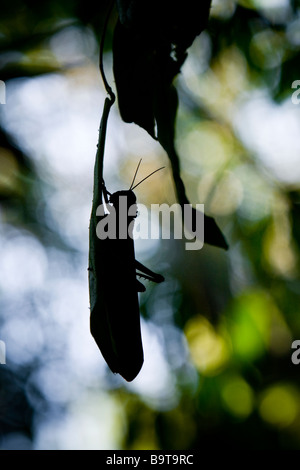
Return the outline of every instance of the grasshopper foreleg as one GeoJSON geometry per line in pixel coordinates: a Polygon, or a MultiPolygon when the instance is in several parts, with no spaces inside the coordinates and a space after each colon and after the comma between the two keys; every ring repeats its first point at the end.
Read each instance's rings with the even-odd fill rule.
{"type": "Polygon", "coordinates": [[[137,270],[139,270],[140,271],[136,271],[137,276],[140,276],[153,282],[160,283],[164,281],[164,277],[163,276],[152,271],[141,263],[139,261],[135,260],[135,265],[137,270]]]}

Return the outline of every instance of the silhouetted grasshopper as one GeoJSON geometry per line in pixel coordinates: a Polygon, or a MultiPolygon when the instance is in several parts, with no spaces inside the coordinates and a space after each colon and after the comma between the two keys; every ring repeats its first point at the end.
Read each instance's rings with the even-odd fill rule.
{"type": "MultiPolygon", "coordinates": [[[[138,374],[143,364],[143,351],[140,326],[140,319],[138,293],[146,289],[136,277],[140,275],[155,282],[161,282],[165,279],[160,275],[153,272],[135,259],[134,244],[133,239],[130,235],[124,238],[118,234],[124,227],[132,233],[134,220],[136,216],[136,199],[133,189],[138,185],[133,186],[139,166],[136,171],[130,189],[110,194],[106,189],[103,178],[103,163],[107,123],[110,109],[115,100],[115,96],[105,77],[102,58],[103,50],[103,39],[100,48],[100,70],[108,96],[105,100],[100,127],[94,174],[93,200],[89,232],[89,269],[90,315],[90,324],[91,332],[104,358],[112,371],[121,375],[128,381],[132,381],[138,374]],[[97,226],[99,222],[105,223],[114,211],[118,222],[121,215],[124,223],[117,222],[116,231],[116,236],[102,239],[97,236],[97,226]],[[121,203],[125,198],[127,207],[127,212],[122,212],[121,203]],[[104,214],[102,203],[106,203],[109,214],[104,214]],[[128,214],[129,207],[132,211],[128,214]]],[[[104,39],[107,22],[106,22],[103,35],[104,39]]]]}
{"type": "MultiPolygon", "coordinates": [[[[137,215],[136,197],[133,191],[134,180],[129,190],[120,191],[110,194],[102,183],[102,194],[109,213],[104,215],[103,205],[97,207],[97,226],[91,230],[96,230],[98,236],[92,243],[94,255],[90,262],[89,274],[91,294],[91,315],[90,322],[91,332],[104,358],[112,371],[121,375],[128,381],[133,380],[139,372],[143,363],[143,351],[140,326],[140,319],[138,293],[145,291],[145,287],[137,278],[138,276],[159,283],[164,280],[163,276],[155,273],[135,259],[134,242],[132,236],[133,224],[137,215]],[[110,222],[110,217],[116,233],[108,233],[103,230],[110,222]],[[98,232],[101,225],[101,234],[98,232]]],[[[94,239],[94,233],[90,235],[94,239]]]]}

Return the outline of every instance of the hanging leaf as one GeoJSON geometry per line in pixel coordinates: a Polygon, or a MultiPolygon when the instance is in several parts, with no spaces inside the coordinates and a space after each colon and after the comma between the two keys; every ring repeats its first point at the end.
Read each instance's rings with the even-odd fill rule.
{"type": "MultiPolygon", "coordinates": [[[[119,106],[121,116],[124,122],[134,123],[145,129],[154,139],[158,140],[167,153],[171,163],[174,183],[178,201],[182,206],[189,203],[180,174],[180,160],[175,147],[175,126],[178,103],[177,92],[172,82],[178,73],[187,56],[187,49],[206,26],[208,19],[211,0],[202,1],[188,0],[182,9],[182,4],[177,5],[170,1],[161,2],[155,1],[139,2],[135,0],[117,0],[119,18],[114,32],[113,55],[113,66],[119,106]]],[[[205,243],[228,249],[228,244],[213,218],[204,215],[205,233],[205,243]]],[[[194,214],[196,219],[196,208],[194,214]]]]}

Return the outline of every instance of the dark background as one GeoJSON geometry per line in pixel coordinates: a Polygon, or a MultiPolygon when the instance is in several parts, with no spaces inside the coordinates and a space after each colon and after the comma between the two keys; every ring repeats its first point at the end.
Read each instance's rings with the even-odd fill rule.
{"type": "MultiPolygon", "coordinates": [[[[108,370],[89,332],[89,304],[87,279],[88,229],[92,198],[93,168],[99,125],[105,93],[98,68],[99,44],[108,2],[10,1],[1,6],[0,33],[0,78],[6,84],[6,102],[0,109],[0,339],[6,343],[6,364],[0,365],[0,449],[203,449],[208,450],[251,449],[300,449],[300,367],[291,362],[293,340],[300,339],[299,276],[300,202],[300,107],[292,102],[292,83],[299,79],[300,7],[298,1],[213,0],[208,28],[195,40],[176,83],[180,101],[176,144],[181,160],[182,174],[191,203],[205,203],[205,212],[215,217],[230,246],[228,251],[206,245],[200,252],[186,251],[182,240],[136,241],[137,258],[165,276],[166,282],[158,286],[150,284],[140,298],[146,364],[137,379],[129,385],[108,370]]],[[[143,157],[140,179],[163,164],[166,168],[135,190],[140,203],[175,203],[174,191],[165,151],[140,127],[122,122],[116,104],[110,117],[105,162],[106,186],[112,191],[129,187],[139,158],[143,157]]],[[[111,16],[105,46],[105,67],[109,83],[113,84],[111,46],[115,15],[111,16]]]]}

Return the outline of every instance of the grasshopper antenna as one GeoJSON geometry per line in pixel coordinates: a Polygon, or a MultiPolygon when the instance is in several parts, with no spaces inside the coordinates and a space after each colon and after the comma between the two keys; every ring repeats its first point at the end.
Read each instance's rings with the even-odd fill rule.
{"type": "Polygon", "coordinates": [[[134,175],[133,180],[129,189],[130,190],[132,189],[133,185],[139,169],[139,167],[141,163],[142,159],[141,158],[138,164],[134,175]]]}
{"type": "Polygon", "coordinates": [[[144,178],[138,183],[137,183],[133,188],[131,184],[131,188],[130,189],[134,190],[135,188],[151,176],[155,173],[165,168],[166,167],[162,167],[158,169],[157,169],[144,178]]]}

